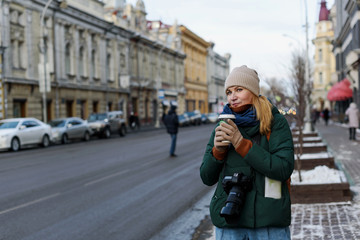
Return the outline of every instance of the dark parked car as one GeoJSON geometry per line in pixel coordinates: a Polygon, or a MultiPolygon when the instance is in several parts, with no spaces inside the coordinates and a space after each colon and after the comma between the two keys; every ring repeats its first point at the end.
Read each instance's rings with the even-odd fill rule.
{"type": "Polygon", "coordinates": [[[126,126],[122,111],[110,111],[112,112],[99,113],[95,113],[91,114],[88,118],[88,123],[90,127],[93,132],[93,135],[95,135],[99,137],[109,138],[112,133],[117,133],[121,136],[125,136],[126,134],[126,126]]]}
{"type": "Polygon", "coordinates": [[[201,114],[201,120],[202,124],[204,124],[208,123],[208,119],[207,114],[203,113],[205,114],[201,114]]]}
{"type": "Polygon", "coordinates": [[[201,123],[201,116],[200,111],[196,110],[191,112],[187,112],[185,113],[189,116],[191,125],[200,125],[201,123]]]}
{"type": "Polygon", "coordinates": [[[178,115],[179,125],[180,127],[189,126],[190,124],[190,120],[187,114],[185,112],[184,114],[178,115]]]}
{"type": "Polygon", "coordinates": [[[70,117],[68,118],[63,118],[55,119],[50,121],[49,124],[51,127],[53,139],[54,142],[60,142],[64,144],[68,143],[70,141],[68,140],[77,139],[82,139],[87,142],[90,138],[92,132],[87,122],[77,117],[70,117]]]}

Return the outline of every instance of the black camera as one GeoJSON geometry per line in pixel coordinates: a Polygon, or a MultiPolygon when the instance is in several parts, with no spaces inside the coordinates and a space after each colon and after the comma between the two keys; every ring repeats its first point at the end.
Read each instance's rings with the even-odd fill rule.
{"type": "Polygon", "coordinates": [[[234,173],[233,176],[225,176],[222,182],[223,187],[228,196],[224,207],[221,209],[220,216],[225,218],[226,222],[229,224],[234,224],[237,220],[240,215],[240,212],[244,204],[246,193],[252,189],[252,178],[241,173],[234,173]]]}

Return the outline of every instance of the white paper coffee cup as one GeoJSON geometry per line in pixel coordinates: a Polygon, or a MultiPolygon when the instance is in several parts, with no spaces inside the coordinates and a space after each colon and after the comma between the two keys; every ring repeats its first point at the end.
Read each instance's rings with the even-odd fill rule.
{"type": "MultiPolygon", "coordinates": [[[[227,120],[229,119],[233,121],[234,121],[236,117],[235,116],[234,114],[220,114],[218,118],[220,123],[223,122],[227,123],[228,124],[227,120]]],[[[225,140],[221,142],[225,143],[229,143],[231,142],[227,140],[225,140]]]]}

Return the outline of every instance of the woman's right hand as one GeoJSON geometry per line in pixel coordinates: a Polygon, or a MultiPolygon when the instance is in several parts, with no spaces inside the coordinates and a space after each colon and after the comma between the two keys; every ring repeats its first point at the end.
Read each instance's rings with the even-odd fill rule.
{"type": "Polygon", "coordinates": [[[226,134],[222,131],[220,130],[223,128],[220,124],[215,130],[214,145],[215,147],[219,152],[223,152],[227,151],[229,144],[230,143],[224,143],[221,141],[225,140],[224,138],[224,134],[226,134]]]}

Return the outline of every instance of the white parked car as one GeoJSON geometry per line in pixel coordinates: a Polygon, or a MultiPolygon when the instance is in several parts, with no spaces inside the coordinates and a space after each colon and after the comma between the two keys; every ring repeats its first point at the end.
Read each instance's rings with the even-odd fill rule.
{"type": "Polygon", "coordinates": [[[8,149],[14,151],[18,151],[22,146],[29,145],[39,144],[45,147],[49,146],[50,142],[52,140],[51,127],[39,120],[34,118],[13,118],[11,119],[5,119],[0,121],[0,149],[8,149]]]}

